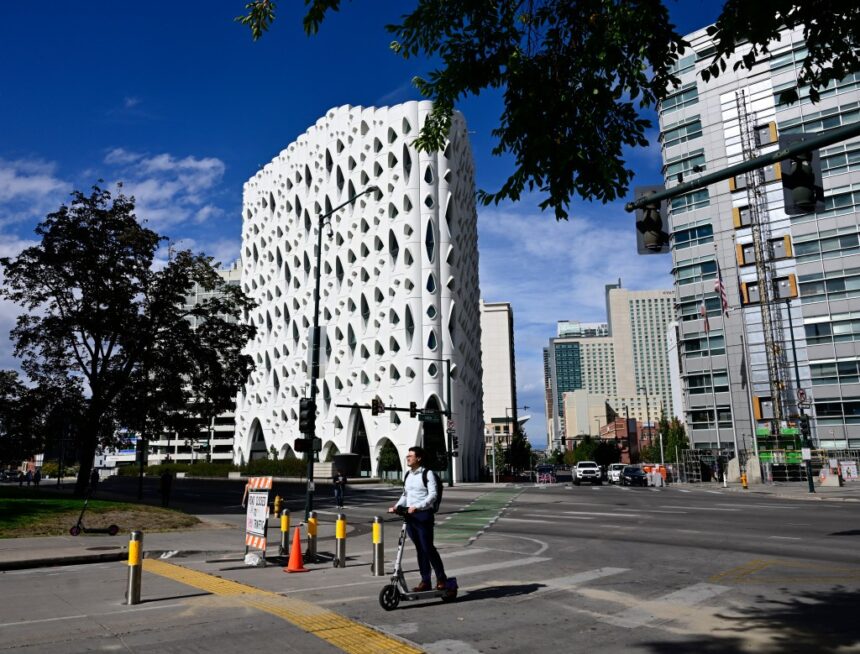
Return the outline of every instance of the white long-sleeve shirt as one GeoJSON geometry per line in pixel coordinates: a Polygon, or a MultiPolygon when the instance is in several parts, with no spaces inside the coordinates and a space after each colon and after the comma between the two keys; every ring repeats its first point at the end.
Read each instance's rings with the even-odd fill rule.
{"type": "Polygon", "coordinates": [[[403,493],[395,506],[415,507],[418,510],[423,510],[430,509],[435,502],[438,492],[436,481],[436,477],[428,471],[427,476],[427,486],[425,487],[423,479],[424,468],[420,467],[414,471],[410,470],[407,474],[404,482],[403,493]]]}

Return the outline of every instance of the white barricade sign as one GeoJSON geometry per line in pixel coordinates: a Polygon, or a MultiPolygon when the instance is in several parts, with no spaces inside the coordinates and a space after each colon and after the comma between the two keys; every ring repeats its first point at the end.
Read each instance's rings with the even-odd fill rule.
{"type": "Polygon", "coordinates": [[[267,532],[269,513],[268,496],[272,486],[272,477],[253,477],[248,479],[248,492],[246,518],[245,550],[247,554],[249,548],[260,549],[264,558],[267,545],[267,532]]]}

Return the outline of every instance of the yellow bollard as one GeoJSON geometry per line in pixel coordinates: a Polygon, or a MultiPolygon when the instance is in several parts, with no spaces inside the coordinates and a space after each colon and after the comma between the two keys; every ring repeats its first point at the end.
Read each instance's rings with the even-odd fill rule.
{"type": "Polygon", "coordinates": [[[334,562],[334,567],[345,568],[346,550],[346,516],[343,514],[338,514],[336,524],[336,552],[334,562]]]}
{"type": "Polygon", "coordinates": [[[305,558],[316,563],[317,555],[317,529],[318,525],[317,516],[315,511],[310,511],[307,522],[307,550],[305,556],[305,558]]]}
{"type": "Polygon", "coordinates": [[[280,524],[281,536],[279,548],[279,555],[284,557],[287,553],[288,545],[287,546],[289,527],[290,529],[290,515],[289,510],[285,509],[284,510],[280,517],[280,524]]]}
{"type": "Polygon", "coordinates": [[[142,550],[143,532],[139,531],[131,532],[128,550],[129,551],[128,564],[129,568],[126,597],[126,603],[129,605],[135,605],[140,603],[140,599],[142,568],[142,550]]]}
{"type": "Polygon", "coordinates": [[[375,516],[373,521],[372,530],[373,556],[373,561],[371,571],[374,576],[384,576],[384,542],[383,521],[380,516],[375,516]]]}
{"type": "Polygon", "coordinates": [[[741,476],[741,481],[743,489],[748,489],[748,485],[746,473],[742,471],[741,476]]]}
{"type": "Polygon", "coordinates": [[[274,499],[273,506],[275,517],[279,517],[281,515],[282,505],[282,498],[277,494],[274,499]]]}

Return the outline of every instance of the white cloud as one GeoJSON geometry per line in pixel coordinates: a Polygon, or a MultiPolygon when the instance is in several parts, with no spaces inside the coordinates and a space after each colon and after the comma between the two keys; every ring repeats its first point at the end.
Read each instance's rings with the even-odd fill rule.
{"type": "Polygon", "coordinates": [[[179,159],[168,153],[149,155],[118,148],[106,152],[104,162],[115,168],[114,177],[123,180],[123,192],[135,197],[137,216],[155,230],[160,231],[187,223],[202,224],[224,214],[211,200],[224,176],[225,164],[217,158],[187,156],[179,159]]]}
{"type": "Polygon", "coordinates": [[[621,281],[624,288],[639,289],[672,288],[671,262],[668,256],[637,256],[633,218],[618,205],[584,205],[576,208],[577,217],[557,223],[551,215],[528,209],[525,201],[514,207],[482,208],[479,213],[480,282],[482,298],[486,301],[505,301],[511,303],[514,315],[518,395],[518,405],[527,404],[532,418],[526,428],[534,445],[544,447],[545,429],[542,350],[556,333],[557,320],[606,321],[604,285],[621,281]]]}
{"type": "MultiPolygon", "coordinates": [[[[8,338],[9,333],[16,323],[18,317],[23,311],[21,307],[5,299],[0,299],[0,369],[13,369],[17,370],[20,368],[19,361],[13,356],[14,345],[8,338]]],[[[0,233],[0,257],[16,257],[23,249],[37,244],[36,241],[24,240],[13,235],[0,233]]],[[[0,284],[4,283],[3,271],[0,267],[0,284]]]]}
{"type": "Polygon", "coordinates": [[[0,226],[7,226],[14,223],[43,218],[46,213],[55,209],[67,198],[67,194],[71,191],[72,185],[56,176],[56,165],[51,162],[33,159],[5,160],[0,158],[0,226]]]}
{"type": "Polygon", "coordinates": [[[125,108],[130,109],[135,107],[141,103],[140,99],[136,97],[130,96],[124,98],[123,104],[125,108]]]}

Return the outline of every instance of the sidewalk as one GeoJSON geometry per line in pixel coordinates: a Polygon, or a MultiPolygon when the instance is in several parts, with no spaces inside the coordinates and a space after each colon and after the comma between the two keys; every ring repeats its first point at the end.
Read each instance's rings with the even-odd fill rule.
{"type": "Polygon", "coordinates": [[[835,487],[814,485],[815,493],[810,493],[807,482],[774,482],[770,484],[751,484],[748,489],[744,489],[740,482],[730,482],[724,487],[722,483],[714,482],[692,483],[675,482],[672,486],[690,489],[721,490],[748,494],[770,496],[782,499],[847,502],[860,502],[860,482],[848,482],[842,487],[835,487]]]}

